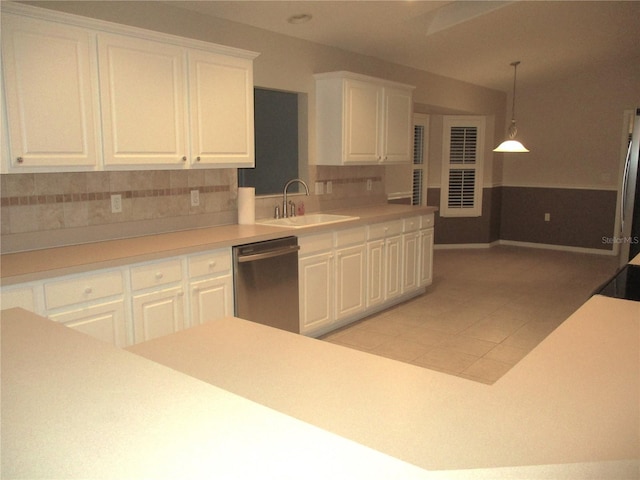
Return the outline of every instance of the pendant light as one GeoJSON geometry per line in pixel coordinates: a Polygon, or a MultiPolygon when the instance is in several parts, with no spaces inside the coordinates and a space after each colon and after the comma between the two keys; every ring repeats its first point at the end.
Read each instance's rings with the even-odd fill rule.
{"type": "Polygon", "coordinates": [[[520,142],[515,139],[517,131],[515,116],[515,105],[516,83],[516,75],[517,67],[520,63],[520,61],[516,61],[510,64],[514,69],[513,96],[512,99],[512,116],[511,123],[508,129],[508,138],[492,151],[497,152],[511,152],[515,153],[526,152],[530,152],[520,142]]]}

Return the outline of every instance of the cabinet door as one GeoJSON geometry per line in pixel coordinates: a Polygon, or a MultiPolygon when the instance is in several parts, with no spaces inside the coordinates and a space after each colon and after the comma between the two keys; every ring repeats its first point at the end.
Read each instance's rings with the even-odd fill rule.
{"type": "Polygon", "coordinates": [[[368,242],[367,247],[367,307],[372,307],[383,303],[385,299],[385,244],[384,240],[368,242]]]}
{"type": "Polygon", "coordinates": [[[410,162],[412,158],[412,135],[413,130],[412,113],[412,96],[411,92],[403,89],[385,88],[384,107],[384,135],[383,158],[383,163],[397,163],[410,162]]]}
{"type": "Polygon", "coordinates": [[[148,340],[180,331],[184,328],[184,293],[181,287],[175,287],[159,291],[135,295],[133,299],[134,331],[134,337],[135,343],[148,340]]]}
{"type": "Polygon", "coordinates": [[[387,239],[385,243],[386,250],[385,254],[386,268],[386,278],[385,287],[386,299],[390,299],[400,295],[402,291],[401,281],[402,277],[401,273],[402,259],[402,241],[401,236],[398,235],[387,239]]]}
{"type": "Polygon", "coordinates": [[[103,115],[104,161],[106,166],[119,165],[172,165],[178,167],[185,164],[186,156],[186,101],[184,61],[184,50],[179,47],[128,37],[103,34],[98,36],[101,96],[103,115]]]}
{"type": "Polygon", "coordinates": [[[190,322],[192,326],[233,315],[233,284],[231,274],[218,277],[194,282],[190,283],[190,297],[191,315],[190,322]]]}
{"type": "Polygon", "coordinates": [[[191,143],[191,162],[196,165],[213,164],[223,166],[253,167],[255,162],[254,149],[254,130],[252,61],[199,51],[189,51],[189,80],[191,143]]]}
{"type": "Polygon", "coordinates": [[[420,249],[421,259],[420,286],[426,286],[432,284],[433,274],[433,256],[434,234],[434,229],[427,229],[420,232],[420,249]]]}
{"type": "Polygon", "coordinates": [[[420,271],[419,262],[419,234],[416,232],[403,235],[403,249],[402,253],[403,263],[402,273],[403,271],[402,292],[405,293],[418,289],[418,280],[420,271]]]}
{"type": "Polygon", "coordinates": [[[40,292],[39,288],[34,285],[27,285],[12,287],[5,287],[0,290],[0,309],[20,308],[37,313],[39,313],[37,298],[38,296],[36,292],[40,292]]]}
{"type": "Polygon", "coordinates": [[[332,308],[333,304],[333,255],[327,252],[299,258],[299,297],[301,330],[301,334],[309,334],[333,322],[332,308]]]}
{"type": "Polygon", "coordinates": [[[364,245],[359,245],[336,250],[336,320],[341,319],[364,310],[365,306],[365,270],[366,262],[364,245]]]}
{"type": "Polygon", "coordinates": [[[100,304],[82,307],[77,309],[50,315],[49,318],[66,326],[118,347],[124,347],[128,345],[126,329],[126,318],[125,313],[124,300],[117,300],[100,304]]]}
{"type": "Polygon", "coordinates": [[[95,51],[95,40],[91,33],[82,29],[8,14],[2,14],[2,50],[10,151],[8,171],[54,171],[66,166],[68,170],[92,170],[99,164],[99,118],[97,69],[95,51]]]}
{"type": "Polygon", "coordinates": [[[375,163],[381,160],[380,140],[382,136],[383,89],[375,84],[353,80],[346,80],[345,85],[344,115],[345,119],[344,144],[344,163],[375,163]]]}

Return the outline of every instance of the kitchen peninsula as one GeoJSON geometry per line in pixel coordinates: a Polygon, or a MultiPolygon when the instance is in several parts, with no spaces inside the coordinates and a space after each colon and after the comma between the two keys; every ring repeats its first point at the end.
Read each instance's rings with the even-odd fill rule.
{"type": "Polygon", "coordinates": [[[2,462],[3,478],[46,476],[60,478],[109,477],[200,478],[318,478],[535,479],[637,479],[640,443],[638,438],[640,377],[639,353],[640,303],[594,296],[496,384],[485,385],[237,319],[229,318],[131,347],[131,354],[19,309],[2,312],[2,462]]]}

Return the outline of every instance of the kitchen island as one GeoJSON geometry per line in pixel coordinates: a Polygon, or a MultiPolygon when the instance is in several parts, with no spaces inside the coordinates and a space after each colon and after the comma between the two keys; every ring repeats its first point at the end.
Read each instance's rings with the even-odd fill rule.
{"type": "Polygon", "coordinates": [[[638,478],[640,450],[640,303],[594,296],[494,385],[485,385],[230,317],[131,347],[127,353],[19,309],[2,312],[2,463],[6,478],[27,477],[45,473],[50,477],[71,478],[96,472],[113,477],[140,473],[169,478],[182,466],[181,479],[220,473],[228,478],[480,478],[615,479],[638,478]]]}

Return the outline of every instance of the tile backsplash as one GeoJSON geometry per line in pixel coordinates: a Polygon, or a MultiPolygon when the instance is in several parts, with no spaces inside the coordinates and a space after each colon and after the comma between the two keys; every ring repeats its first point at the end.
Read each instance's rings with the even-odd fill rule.
{"type": "MultiPolygon", "coordinates": [[[[235,223],[237,219],[237,170],[232,168],[182,171],[166,171],[162,170],[140,171],[2,174],[0,179],[2,253],[15,251],[172,231],[177,230],[235,223]],[[121,195],[122,213],[111,213],[111,197],[114,193],[121,195]],[[199,206],[191,206],[191,190],[199,191],[199,206]]],[[[386,202],[384,187],[384,167],[340,167],[310,166],[309,171],[310,197],[293,196],[294,200],[303,201],[307,212],[332,210],[386,202]],[[315,181],[332,183],[332,193],[320,195],[313,194],[315,181]],[[367,180],[371,180],[372,190],[367,190],[367,180]]],[[[256,218],[271,217],[280,196],[272,196],[256,199],[256,218]]]]}

